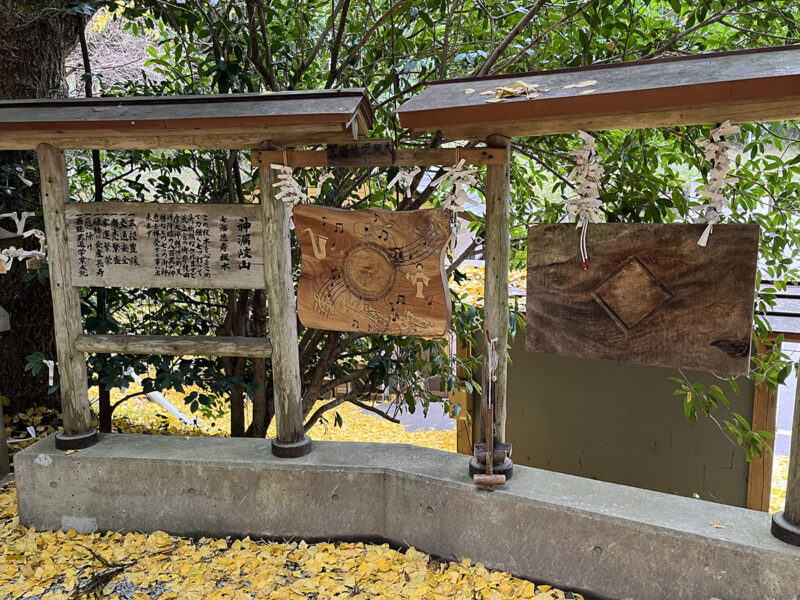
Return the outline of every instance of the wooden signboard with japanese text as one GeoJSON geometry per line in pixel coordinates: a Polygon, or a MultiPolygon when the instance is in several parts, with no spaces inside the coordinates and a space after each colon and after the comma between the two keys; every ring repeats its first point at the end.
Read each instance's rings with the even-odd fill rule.
{"type": "Polygon", "coordinates": [[[348,210],[302,205],[294,208],[295,231],[302,249],[302,268],[298,291],[298,314],[303,325],[311,328],[379,334],[442,337],[448,332],[451,310],[449,292],[444,265],[444,252],[450,236],[450,218],[448,212],[437,210],[399,212],[376,210],[348,210]]]}
{"type": "Polygon", "coordinates": [[[723,375],[741,375],[749,373],[759,235],[758,225],[715,225],[706,247],[697,246],[705,225],[659,224],[591,224],[587,232],[587,246],[590,259],[587,270],[582,269],[579,246],[580,230],[573,224],[543,224],[530,227],[528,241],[526,349],[530,351],[562,355],[703,370],[723,375]]]}
{"type": "Polygon", "coordinates": [[[261,211],[258,205],[137,203],[131,202],[100,202],[67,204],[65,210],[73,285],[103,287],[218,288],[264,289],[265,285],[261,211]]]}

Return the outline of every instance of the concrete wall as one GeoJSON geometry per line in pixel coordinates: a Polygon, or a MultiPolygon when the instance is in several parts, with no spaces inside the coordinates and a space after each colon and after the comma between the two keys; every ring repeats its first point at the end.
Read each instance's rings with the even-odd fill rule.
{"type": "MultiPolygon", "coordinates": [[[[510,352],[513,363],[508,372],[508,408],[507,439],[513,443],[514,463],[685,496],[697,493],[704,499],[737,506],[746,506],[748,465],[741,450],[727,439],[713,421],[703,418],[692,427],[684,417],[682,397],[671,396],[677,385],[666,378],[677,375],[676,370],[597,360],[587,360],[525,352],[523,336],[518,336],[510,352]]],[[[732,409],[751,421],[753,406],[753,384],[742,377],[739,397],[731,397],[732,409]]],[[[717,383],[727,391],[727,385],[711,374],[685,371],[690,380],[708,384],[717,383]]]]}
{"type": "Polygon", "coordinates": [[[268,439],[101,434],[99,444],[69,455],[57,450],[52,436],[21,451],[15,458],[20,524],[44,530],[75,528],[80,531],[167,531],[174,534],[306,539],[385,540],[456,560],[464,555],[491,568],[605,599],[669,600],[800,600],[800,549],[771,537],[769,514],[518,466],[512,480],[491,492],[474,485],[469,477],[466,456],[404,445],[315,441],[312,453],[299,459],[278,459],[270,454],[268,439]]]}

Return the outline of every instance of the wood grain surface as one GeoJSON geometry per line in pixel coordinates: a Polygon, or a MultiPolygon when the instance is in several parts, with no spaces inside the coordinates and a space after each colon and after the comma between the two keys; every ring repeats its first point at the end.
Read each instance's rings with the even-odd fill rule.
{"type": "Polygon", "coordinates": [[[402,105],[397,112],[402,126],[414,132],[438,130],[449,140],[484,138],[492,133],[516,137],[608,129],[636,128],[723,122],[727,120],[742,122],[793,119],[800,117],[800,45],[734,52],[702,54],[527,73],[451,80],[434,83],[402,105]],[[495,102],[480,93],[511,84],[518,80],[537,85],[537,94],[495,102]]]}
{"type": "Polygon", "coordinates": [[[229,288],[260,289],[265,288],[261,213],[258,205],[136,203],[130,202],[72,203],[65,208],[73,286],[122,287],[229,288]]]}
{"type": "Polygon", "coordinates": [[[201,356],[236,356],[269,358],[272,354],[271,342],[265,338],[237,336],[225,337],[203,336],[122,335],[92,335],[82,334],[77,337],[73,345],[76,350],[87,353],[110,353],[182,356],[186,355],[201,356]]]}
{"type": "Polygon", "coordinates": [[[65,214],[69,199],[69,182],[65,157],[63,152],[47,144],[42,144],[37,149],[38,162],[41,180],[41,193],[48,248],[49,277],[53,303],[54,325],[57,354],[58,380],[60,387],[64,432],[68,435],[78,435],[88,433],[91,429],[91,413],[88,395],[88,381],[85,357],[73,350],[74,341],[83,331],[79,289],[73,285],[75,281],[69,257],[67,233],[68,228],[65,214]]]}
{"type": "Polygon", "coordinates": [[[298,292],[298,311],[301,322],[307,327],[378,334],[441,337],[448,332],[451,306],[444,265],[444,251],[450,236],[450,221],[448,212],[437,210],[399,212],[376,210],[346,210],[313,206],[297,206],[294,213],[295,231],[302,249],[302,269],[298,292]]]}
{"type": "Polygon", "coordinates": [[[580,231],[572,224],[531,226],[528,241],[527,314],[526,349],[537,352],[711,371],[721,375],[745,375],[749,370],[759,232],[758,225],[716,225],[705,249],[696,244],[706,225],[656,224],[600,224],[588,226],[587,245],[590,259],[588,269],[582,269],[579,247],[580,231]]]}

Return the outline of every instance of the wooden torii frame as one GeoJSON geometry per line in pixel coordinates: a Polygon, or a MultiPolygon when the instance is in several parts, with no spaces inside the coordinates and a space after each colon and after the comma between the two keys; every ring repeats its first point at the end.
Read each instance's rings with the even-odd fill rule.
{"type": "MultiPolygon", "coordinates": [[[[486,140],[489,146],[508,146],[508,138],[612,129],[629,129],[734,122],[756,122],[799,119],[800,115],[800,46],[717,53],[492,77],[438,81],[399,108],[400,124],[414,133],[438,130],[446,140],[486,140]],[[481,93],[511,85],[520,80],[540,88],[536,95],[515,97],[499,102],[481,93]]],[[[510,180],[507,168],[497,166],[487,168],[485,259],[485,325],[503,341],[508,336],[508,304],[509,210],[510,180]]],[[[494,420],[497,439],[505,442],[507,345],[500,342],[497,347],[499,358],[494,420]]],[[[751,473],[765,471],[768,456],[752,462],[751,473]]],[[[794,492],[800,498],[800,488],[794,492]]]]}

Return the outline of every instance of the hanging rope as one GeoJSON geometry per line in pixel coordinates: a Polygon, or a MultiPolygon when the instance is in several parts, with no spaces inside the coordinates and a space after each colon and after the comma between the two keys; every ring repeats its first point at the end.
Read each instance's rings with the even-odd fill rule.
{"type": "Polygon", "coordinates": [[[583,131],[577,131],[583,142],[581,148],[570,152],[575,158],[575,166],[569,176],[569,180],[575,183],[575,196],[565,200],[568,216],[577,220],[577,228],[581,229],[580,242],[581,264],[584,269],[588,268],[589,258],[586,240],[589,223],[601,223],[600,208],[602,203],[599,199],[598,185],[603,174],[603,169],[599,162],[599,156],[596,150],[594,137],[583,131]]]}
{"type": "Polygon", "coordinates": [[[719,223],[723,211],[728,201],[721,190],[727,185],[735,183],[738,179],[726,177],[730,169],[731,159],[728,153],[735,143],[725,140],[725,136],[736,134],[740,131],[739,126],[731,125],[730,121],[725,121],[721,126],[711,131],[709,140],[697,142],[705,149],[704,159],[711,165],[708,183],[704,186],[702,196],[708,201],[704,206],[706,227],[698,241],[699,246],[705,247],[713,230],[713,226],[719,223]]]}
{"type": "Polygon", "coordinates": [[[293,176],[293,170],[290,166],[277,164],[272,164],[271,168],[277,171],[278,182],[272,185],[279,190],[275,198],[284,202],[290,221],[289,225],[290,229],[294,229],[293,216],[293,211],[295,206],[308,200],[307,194],[302,189],[299,183],[293,176]]]}

